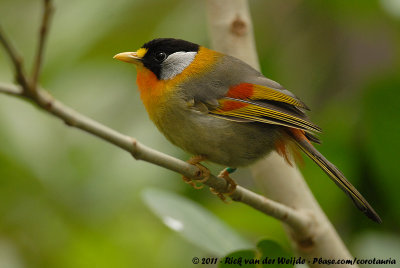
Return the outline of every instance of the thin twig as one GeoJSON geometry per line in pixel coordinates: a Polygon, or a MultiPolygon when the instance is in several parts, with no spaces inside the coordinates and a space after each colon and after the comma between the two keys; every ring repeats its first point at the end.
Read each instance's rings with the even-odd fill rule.
{"type": "Polygon", "coordinates": [[[17,82],[23,87],[24,91],[29,87],[28,81],[24,73],[23,64],[22,58],[8,39],[5,34],[0,24],[0,42],[3,46],[6,52],[6,53],[10,58],[14,66],[16,77],[17,82]]]}
{"type": "Polygon", "coordinates": [[[22,97],[23,91],[20,87],[12,85],[1,83],[0,84],[0,93],[3,93],[8,95],[20,97],[21,95],[22,97]]]}
{"type": "Polygon", "coordinates": [[[43,0],[44,8],[43,6],[44,12],[44,13],[42,17],[42,22],[39,34],[39,41],[36,56],[33,67],[32,79],[31,80],[32,89],[35,90],[38,83],[38,81],[40,74],[43,59],[44,55],[44,50],[48,34],[50,23],[51,17],[53,13],[53,9],[52,1],[50,0],[43,0]]]}

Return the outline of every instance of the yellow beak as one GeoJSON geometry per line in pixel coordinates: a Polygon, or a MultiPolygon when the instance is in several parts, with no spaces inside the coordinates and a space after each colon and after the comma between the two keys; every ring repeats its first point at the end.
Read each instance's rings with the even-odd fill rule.
{"type": "Polygon", "coordinates": [[[137,52],[125,52],[117,54],[112,58],[118,59],[118,60],[126,62],[131,63],[137,64],[141,58],[141,57],[138,56],[137,52]]]}

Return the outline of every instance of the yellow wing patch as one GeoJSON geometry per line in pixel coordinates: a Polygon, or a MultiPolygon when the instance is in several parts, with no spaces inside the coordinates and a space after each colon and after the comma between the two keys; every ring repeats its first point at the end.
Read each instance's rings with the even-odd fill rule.
{"type": "Polygon", "coordinates": [[[275,109],[257,105],[249,101],[230,99],[219,99],[220,106],[216,109],[210,112],[214,114],[240,118],[247,119],[254,121],[272,124],[276,124],[281,125],[295,127],[308,131],[320,132],[320,128],[308,121],[292,114],[286,113],[282,111],[275,109]]]}
{"type": "Polygon", "coordinates": [[[253,85],[254,89],[254,96],[253,98],[257,100],[261,99],[265,99],[270,100],[281,102],[293,105],[301,108],[308,109],[308,107],[301,101],[295,98],[285,94],[275,89],[270,88],[265,86],[255,85],[253,85]]]}
{"type": "Polygon", "coordinates": [[[227,93],[227,97],[238,99],[247,100],[268,100],[280,102],[285,103],[301,108],[308,109],[308,108],[304,103],[299,100],[280,91],[269,87],[247,83],[241,83],[232,87],[231,87],[227,93]]]}

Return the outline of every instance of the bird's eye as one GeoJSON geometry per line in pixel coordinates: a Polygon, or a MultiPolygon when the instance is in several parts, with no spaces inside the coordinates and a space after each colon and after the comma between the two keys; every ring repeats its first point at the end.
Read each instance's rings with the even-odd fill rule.
{"type": "Polygon", "coordinates": [[[166,53],[162,52],[157,52],[155,55],[155,57],[156,61],[161,62],[163,62],[166,58],[166,56],[167,58],[166,53]]]}

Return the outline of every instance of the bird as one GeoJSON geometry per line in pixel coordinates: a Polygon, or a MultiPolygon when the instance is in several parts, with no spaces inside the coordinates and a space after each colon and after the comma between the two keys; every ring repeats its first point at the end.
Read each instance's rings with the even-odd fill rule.
{"type": "MultiPolygon", "coordinates": [[[[278,83],[266,77],[246,63],[236,58],[188,41],[172,38],[157,38],[146,43],[135,52],[124,52],[114,55],[115,59],[134,64],[137,70],[137,84],[141,99],[151,120],[169,141],[194,156],[188,162],[198,166],[206,173],[208,169],[198,164],[206,160],[228,167],[219,175],[230,184],[230,193],[235,190],[236,183],[229,176],[236,168],[248,166],[275,150],[290,164],[295,155],[302,151],[316,163],[368,218],[379,223],[383,221],[366,200],[346,178],[339,169],[325,158],[311,143],[320,143],[317,134],[322,130],[310,120],[306,113],[309,108],[297,97],[278,83]]],[[[190,184],[190,179],[184,178],[190,184]]]]}

